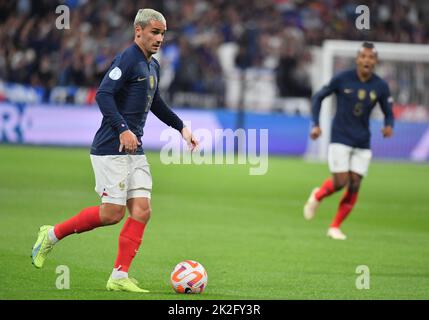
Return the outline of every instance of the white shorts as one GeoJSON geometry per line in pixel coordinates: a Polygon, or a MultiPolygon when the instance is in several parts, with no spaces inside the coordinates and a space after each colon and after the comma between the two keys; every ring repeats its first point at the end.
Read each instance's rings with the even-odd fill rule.
{"type": "Polygon", "coordinates": [[[348,171],[354,172],[362,176],[366,176],[367,174],[369,165],[372,157],[372,153],[370,149],[366,149],[354,148],[343,144],[337,143],[330,143],[328,150],[328,158],[329,168],[331,173],[350,172],[348,171]]]}
{"type": "Polygon", "coordinates": [[[108,155],[104,156],[90,155],[96,182],[95,190],[101,198],[103,203],[111,203],[121,205],[126,205],[126,201],[131,198],[143,197],[147,198],[151,198],[152,183],[152,179],[148,163],[145,155],[108,155]]]}

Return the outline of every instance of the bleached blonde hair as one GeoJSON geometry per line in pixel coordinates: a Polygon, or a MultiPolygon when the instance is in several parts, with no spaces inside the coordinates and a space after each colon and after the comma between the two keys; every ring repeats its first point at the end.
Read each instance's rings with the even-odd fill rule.
{"type": "Polygon", "coordinates": [[[151,9],[139,9],[136,15],[134,22],[134,27],[139,26],[143,28],[152,20],[159,21],[165,24],[166,24],[166,20],[164,16],[159,12],[155,10],[151,9]]]}

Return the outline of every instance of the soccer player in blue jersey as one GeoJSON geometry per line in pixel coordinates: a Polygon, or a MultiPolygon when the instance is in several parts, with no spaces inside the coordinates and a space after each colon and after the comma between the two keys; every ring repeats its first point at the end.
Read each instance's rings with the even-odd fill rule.
{"type": "Polygon", "coordinates": [[[335,92],[337,99],[336,113],[332,123],[331,140],[328,151],[328,162],[332,177],[327,179],[320,187],[313,190],[304,207],[304,216],[308,221],[314,217],[322,199],[344,188],[346,190],[340,202],[337,213],[328,230],[327,236],[338,240],[345,240],[346,236],[340,229],[341,224],[351,211],[357,200],[358,194],[362,179],[367,173],[372,155],[370,148],[370,132],[369,128],[371,112],[378,102],[385,117],[382,133],[385,138],[392,136],[394,120],[392,109],[392,99],[388,84],[373,72],[378,60],[377,51],[372,43],[364,42],[358,53],[356,59],[356,68],[344,71],[333,77],[330,82],[314,95],[312,102],[313,125],[310,135],[312,139],[317,139],[322,133],[318,123],[322,100],[335,92]]]}
{"type": "Polygon", "coordinates": [[[122,220],[128,208],[129,215],[120,233],[118,253],[112,273],[107,283],[107,289],[115,291],[149,292],[140,288],[136,280],[128,276],[128,269],[141,244],[144,231],[151,214],[150,202],[152,186],[152,181],[149,165],[143,151],[141,140],[148,112],[152,111],[163,122],[179,131],[192,151],[198,146],[198,142],[181,120],[166,104],[161,97],[158,88],[160,72],[160,64],[151,56],[160,50],[166,30],[166,21],[162,14],[152,9],[139,9],[134,22],[135,37],[132,45],[116,56],[100,85],[96,95],[96,100],[103,115],[102,123],[94,138],[90,154],[96,182],[95,190],[101,198],[101,205],[83,209],[80,213],[64,222],[52,226],[46,225],[40,228],[37,240],[32,251],[32,262],[38,268],[42,267],[47,256],[57,242],[70,234],[81,233],[99,227],[115,224],[122,220]]]}

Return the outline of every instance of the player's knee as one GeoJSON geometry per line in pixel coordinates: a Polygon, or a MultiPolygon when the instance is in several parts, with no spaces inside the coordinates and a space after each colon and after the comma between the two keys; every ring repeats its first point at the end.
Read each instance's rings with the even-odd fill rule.
{"type": "Polygon", "coordinates": [[[339,183],[334,185],[334,190],[337,191],[338,191],[344,188],[346,184],[344,183],[339,183]]]}
{"type": "Polygon", "coordinates": [[[151,216],[151,210],[150,206],[146,206],[144,207],[140,207],[134,210],[132,214],[133,218],[141,222],[147,224],[151,216]]]}
{"type": "Polygon", "coordinates": [[[350,177],[349,187],[348,185],[348,187],[350,191],[354,193],[359,191],[360,186],[362,177],[357,174],[353,173],[352,173],[350,177]]]}
{"type": "Polygon", "coordinates": [[[121,221],[125,214],[125,206],[123,206],[112,204],[104,204],[103,208],[100,214],[102,221],[104,225],[111,225],[119,223],[121,221]]]}
{"type": "Polygon", "coordinates": [[[338,191],[344,188],[349,182],[349,178],[348,174],[344,173],[337,173],[333,175],[333,180],[334,190],[337,191],[338,191]]]}
{"type": "Polygon", "coordinates": [[[354,193],[359,191],[360,187],[360,180],[352,180],[349,185],[349,190],[354,193]]]}
{"type": "Polygon", "coordinates": [[[152,212],[150,207],[147,207],[142,210],[140,214],[140,218],[142,222],[147,223],[149,220],[151,216],[151,212],[152,212]]]}
{"type": "Polygon", "coordinates": [[[348,184],[348,180],[346,179],[339,179],[334,182],[334,187],[335,191],[338,191],[342,189],[348,184]]]}
{"type": "Polygon", "coordinates": [[[110,224],[116,224],[120,222],[123,218],[125,214],[125,210],[120,212],[115,212],[114,214],[110,216],[110,224]]]}

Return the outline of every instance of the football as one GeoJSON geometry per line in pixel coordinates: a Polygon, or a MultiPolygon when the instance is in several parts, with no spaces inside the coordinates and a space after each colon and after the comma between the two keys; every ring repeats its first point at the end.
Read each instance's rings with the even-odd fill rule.
{"type": "Polygon", "coordinates": [[[177,264],[174,268],[171,274],[171,285],[177,293],[202,293],[206,287],[208,280],[208,276],[206,271],[202,264],[198,262],[191,260],[186,260],[177,264]]]}

